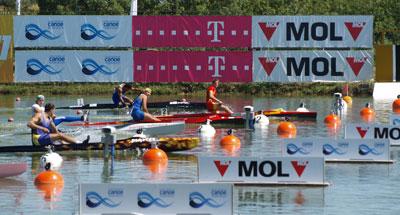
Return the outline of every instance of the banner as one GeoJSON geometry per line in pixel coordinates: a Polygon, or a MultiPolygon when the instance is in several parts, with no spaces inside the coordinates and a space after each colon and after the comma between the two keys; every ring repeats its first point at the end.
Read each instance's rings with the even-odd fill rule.
{"type": "Polygon", "coordinates": [[[252,52],[242,52],[234,51],[230,52],[224,51],[139,51],[134,53],[134,82],[210,82],[217,77],[222,82],[252,82],[252,52]]]}
{"type": "Polygon", "coordinates": [[[339,81],[343,82],[367,80],[372,79],[373,71],[373,53],[370,51],[310,51],[305,50],[301,51],[253,51],[253,63],[254,67],[253,74],[253,82],[310,82],[325,81],[330,82],[339,81]]]}
{"type": "Polygon", "coordinates": [[[264,47],[273,48],[277,47],[302,48],[372,48],[373,39],[373,16],[252,16],[252,48],[264,47]]]}
{"type": "Polygon", "coordinates": [[[397,125],[372,124],[347,124],[345,127],[345,138],[366,139],[389,139],[391,145],[400,145],[400,127],[397,125]]]}
{"type": "Polygon", "coordinates": [[[13,82],[13,31],[12,27],[13,25],[13,21],[12,16],[0,16],[0,83],[9,83],[13,82]]]}
{"type": "Polygon", "coordinates": [[[279,157],[261,158],[211,157],[198,157],[198,174],[199,182],[221,182],[257,184],[279,184],[326,185],[324,181],[324,158],[320,157],[306,158],[279,157]]]}
{"type": "Polygon", "coordinates": [[[389,117],[389,124],[391,125],[395,125],[399,126],[400,124],[400,115],[398,114],[390,114],[389,117]]]}
{"type": "Polygon", "coordinates": [[[133,47],[141,47],[145,48],[152,47],[219,47],[242,48],[247,48],[251,46],[251,16],[132,16],[132,41],[133,47]]]}
{"type": "Polygon", "coordinates": [[[131,20],[131,16],[14,16],[14,30],[16,47],[131,47],[131,36],[132,38],[131,20]]]}
{"type": "Polygon", "coordinates": [[[131,82],[133,78],[132,65],[133,53],[130,51],[69,51],[62,50],[58,51],[16,51],[15,81],[18,82],[131,82]]]}
{"type": "Polygon", "coordinates": [[[365,161],[369,162],[373,161],[380,162],[390,161],[390,146],[388,140],[356,139],[342,139],[320,138],[298,138],[294,139],[284,139],[284,144],[282,144],[282,156],[293,157],[291,156],[300,157],[325,157],[325,161],[355,161],[360,162],[365,161]]]}
{"type": "Polygon", "coordinates": [[[157,214],[202,214],[229,215],[233,214],[232,191],[233,188],[231,184],[80,184],[79,204],[80,214],[157,214]]]}

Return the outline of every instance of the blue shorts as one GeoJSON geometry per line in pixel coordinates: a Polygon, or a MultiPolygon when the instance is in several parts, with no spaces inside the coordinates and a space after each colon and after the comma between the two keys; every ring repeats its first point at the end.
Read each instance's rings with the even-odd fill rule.
{"type": "Polygon", "coordinates": [[[43,146],[49,145],[53,144],[53,143],[50,137],[50,133],[46,133],[46,134],[40,136],[38,139],[39,144],[43,146]]]}
{"type": "Polygon", "coordinates": [[[134,109],[131,114],[132,118],[136,121],[139,121],[144,120],[144,112],[140,110],[136,110],[134,109]]]}
{"type": "Polygon", "coordinates": [[[114,105],[118,106],[120,102],[120,100],[118,96],[114,96],[113,94],[112,98],[114,105]]]}

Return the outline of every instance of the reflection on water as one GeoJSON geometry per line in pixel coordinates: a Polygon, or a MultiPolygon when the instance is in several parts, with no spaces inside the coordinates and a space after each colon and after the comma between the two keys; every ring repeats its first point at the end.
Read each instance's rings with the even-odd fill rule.
{"type": "MultiPolygon", "coordinates": [[[[168,164],[149,166],[145,166],[141,160],[142,151],[118,151],[111,166],[111,160],[104,160],[102,151],[58,152],[63,156],[64,162],[60,172],[64,178],[64,187],[38,188],[33,184],[34,177],[41,171],[39,161],[41,153],[16,153],[0,154],[0,162],[19,161],[26,161],[32,169],[19,176],[9,179],[5,182],[0,179],[0,207],[3,214],[46,214],[53,213],[70,214],[78,211],[78,183],[188,183],[197,181],[197,156],[253,156],[257,157],[280,156],[282,140],[277,133],[277,125],[282,119],[271,119],[268,126],[256,127],[254,132],[245,132],[242,125],[216,125],[216,134],[212,137],[201,137],[201,142],[199,147],[188,152],[169,154],[168,164]],[[220,141],[230,127],[236,130],[235,135],[241,139],[240,147],[221,147],[220,141]]],[[[400,188],[398,184],[400,176],[400,165],[396,164],[327,164],[325,168],[325,178],[331,185],[325,188],[293,187],[258,187],[240,186],[234,188],[234,210],[236,214],[400,214],[400,188]]],[[[359,112],[366,102],[371,102],[371,98],[353,98],[353,105],[349,106],[341,124],[335,127],[328,127],[322,122],[330,110],[332,97],[272,98],[253,98],[249,96],[223,98],[224,102],[231,105],[235,111],[241,111],[244,105],[253,104],[255,110],[279,108],[295,110],[301,102],[305,102],[308,109],[318,112],[317,121],[293,121],[297,128],[297,137],[320,137],[343,138],[345,123],[362,121],[359,112]]],[[[15,102],[13,97],[0,101],[0,145],[30,145],[29,131],[26,126],[34,96],[21,98],[21,102],[15,102]],[[16,120],[12,123],[5,122],[10,115],[16,120]]],[[[374,101],[373,106],[376,113],[375,122],[387,123],[391,109],[391,101],[374,101]]],[[[92,111],[91,121],[118,120],[130,118],[123,111],[92,111]]],[[[76,104],[76,97],[50,97],[45,98],[50,102],[54,102],[58,107],[76,104]]],[[[200,125],[187,125],[185,131],[179,135],[186,136],[198,136],[197,129],[200,125]]],[[[110,97],[87,97],[85,103],[110,103],[110,97]]],[[[397,161],[400,157],[400,147],[392,147],[390,155],[397,161]]],[[[57,110],[58,115],[76,115],[74,110],[57,110]]],[[[167,101],[175,98],[151,96],[151,101],[167,101]]],[[[203,101],[203,98],[195,97],[192,101],[203,101]]],[[[60,129],[71,129],[63,124],[60,129]]],[[[86,130],[81,134],[87,134],[86,130]]]]}

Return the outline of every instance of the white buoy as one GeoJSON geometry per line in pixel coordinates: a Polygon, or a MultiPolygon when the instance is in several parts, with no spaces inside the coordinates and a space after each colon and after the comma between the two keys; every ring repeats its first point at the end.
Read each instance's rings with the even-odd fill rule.
{"type": "Polygon", "coordinates": [[[302,102],[298,108],[295,110],[298,112],[308,112],[310,111],[306,108],[304,103],[302,102]]]}
{"type": "Polygon", "coordinates": [[[41,156],[40,160],[40,164],[41,168],[45,169],[46,165],[50,165],[49,170],[59,170],[62,164],[63,160],[63,159],[59,154],[54,152],[50,149],[49,150],[46,154],[45,154],[41,156]]]}
{"type": "Polygon", "coordinates": [[[255,125],[264,126],[269,125],[269,118],[263,114],[258,114],[260,115],[256,115],[254,119],[255,121],[255,125]]]}
{"type": "Polygon", "coordinates": [[[216,132],[215,128],[210,124],[211,120],[207,119],[207,120],[206,124],[201,125],[198,129],[198,131],[203,137],[203,135],[206,136],[214,136],[216,132]]]}

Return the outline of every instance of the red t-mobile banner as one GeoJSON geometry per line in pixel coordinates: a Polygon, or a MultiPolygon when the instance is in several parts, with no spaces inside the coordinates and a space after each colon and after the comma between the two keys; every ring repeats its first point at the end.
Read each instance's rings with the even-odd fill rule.
{"type": "Polygon", "coordinates": [[[132,41],[133,47],[239,47],[251,47],[251,24],[252,20],[251,16],[132,16],[132,41]]]}
{"type": "Polygon", "coordinates": [[[206,51],[139,51],[134,53],[134,82],[209,82],[216,78],[217,78],[223,82],[252,82],[252,55],[251,51],[243,52],[206,51]]]}

